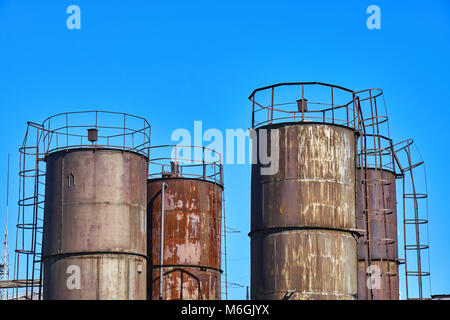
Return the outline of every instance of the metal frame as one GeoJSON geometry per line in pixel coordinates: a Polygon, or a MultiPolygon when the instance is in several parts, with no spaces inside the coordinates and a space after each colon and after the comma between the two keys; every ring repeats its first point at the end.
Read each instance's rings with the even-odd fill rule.
{"type": "Polygon", "coordinates": [[[18,213],[16,229],[16,242],[14,272],[14,280],[18,281],[23,279],[22,289],[16,287],[13,293],[13,298],[17,299],[21,298],[26,300],[36,298],[40,299],[41,293],[41,260],[43,225],[43,217],[45,194],[43,190],[45,187],[45,167],[42,162],[43,154],[40,149],[43,130],[42,126],[35,123],[29,122],[23,143],[19,151],[20,155],[19,172],[19,190],[18,213]]]}
{"type": "Polygon", "coordinates": [[[403,202],[402,200],[403,210],[403,226],[404,254],[406,293],[406,299],[426,299],[423,286],[424,279],[428,278],[429,282],[430,296],[431,294],[431,283],[430,270],[428,218],[428,198],[426,180],[425,164],[423,160],[418,161],[414,160],[412,147],[414,143],[413,139],[408,139],[393,145],[398,156],[405,158],[405,166],[398,165],[401,171],[403,202]],[[423,168],[424,172],[423,180],[425,191],[418,192],[416,173],[418,168],[423,168]],[[410,295],[411,284],[409,278],[416,277],[418,294],[417,298],[410,295]],[[408,226],[413,227],[414,236],[411,240],[408,236],[408,226]],[[425,243],[423,239],[423,229],[421,237],[420,225],[426,226],[425,243]],[[424,271],[427,269],[424,265],[424,257],[425,252],[428,259],[428,271],[424,271]],[[408,261],[415,261],[415,267],[411,271],[408,261]],[[407,203],[412,200],[413,210],[409,209],[407,203]],[[420,200],[425,200],[425,206],[419,205],[420,200]],[[408,258],[408,253],[412,254],[412,259],[408,258]]]}
{"type": "MultiPolygon", "coordinates": [[[[392,238],[387,238],[387,218],[394,213],[392,208],[388,208],[385,198],[386,187],[393,182],[382,178],[382,171],[386,170],[395,174],[395,157],[392,146],[392,140],[388,137],[390,136],[387,110],[382,89],[368,89],[356,92],[359,110],[361,112],[360,119],[361,134],[358,145],[358,165],[361,169],[360,182],[363,186],[365,195],[363,201],[364,208],[363,212],[365,220],[365,228],[364,232],[365,242],[365,268],[367,277],[371,276],[374,271],[370,267],[372,264],[372,258],[371,251],[373,246],[377,244],[383,246],[386,257],[387,265],[387,272],[381,272],[381,276],[388,276],[388,283],[389,297],[392,297],[391,286],[391,278],[399,275],[390,268],[389,247],[392,246],[395,250],[398,237],[392,238]],[[369,188],[373,186],[381,186],[381,191],[382,207],[376,209],[368,207],[371,202],[369,188]],[[376,221],[380,222],[386,237],[380,238],[372,238],[371,221],[376,221]],[[369,178],[369,170],[376,170],[375,179],[369,178]]],[[[373,289],[366,286],[366,297],[370,300],[374,299],[373,289]]],[[[381,257],[380,262],[386,261],[381,257]]]]}
{"type": "Polygon", "coordinates": [[[81,111],[79,112],[69,112],[57,114],[49,117],[43,121],[42,126],[44,133],[42,137],[43,151],[46,155],[57,151],[91,147],[96,148],[117,149],[139,153],[149,158],[151,127],[145,118],[124,113],[107,111],[81,111]],[[97,129],[99,133],[98,137],[98,141],[91,142],[87,133],[87,129],[97,129]],[[89,117],[88,122],[84,119],[75,119],[80,115],[84,117],[89,117]],[[135,125],[139,123],[138,127],[135,125]]]}
{"type": "Polygon", "coordinates": [[[149,179],[153,179],[163,177],[200,179],[216,183],[223,186],[223,174],[222,155],[218,152],[212,149],[206,147],[200,146],[174,145],[160,145],[150,147],[150,151],[152,155],[149,161],[149,179]],[[188,149],[194,157],[178,157],[178,151],[188,149]],[[218,157],[218,160],[208,160],[205,155],[207,152],[218,157]],[[195,157],[195,152],[197,150],[201,151],[201,155],[200,159],[195,157]],[[153,156],[155,152],[164,154],[163,156],[153,156]],[[175,156],[165,156],[165,154],[173,154],[175,156]]]}

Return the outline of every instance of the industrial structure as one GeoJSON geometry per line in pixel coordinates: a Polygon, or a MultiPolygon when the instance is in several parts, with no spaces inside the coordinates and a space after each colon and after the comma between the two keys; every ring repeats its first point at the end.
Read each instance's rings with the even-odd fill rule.
{"type": "Polygon", "coordinates": [[[145,119],[122,113],[94,111],[84,112],[62,113],[48,118],[41,124],[29,123],[21,153],[21,183],[16,251],[15,279],[25,279],[25,291],[16,288],[15,297],[54,299],[146,299],[147,244],[146,221],[146,178],[148,170],[148,153],[150,145],[150,126],[145,119]]]}
{"type": "MultiPolygon", "coordinates": [[[[228,297],[224,178],[221,153],[202,146],[163,145],[154,147],[150,142],[150,124],[145,118],[117,112],[87,111],[56,114],[39,123],[28,122],[24,141],[20,148],[19,193],[13,279],[6,278],[10,268],[5,249],[0,266],[0,291],[3,299],[52,299],[215,300],[228,297]]],[[[250,299],[383,300],[424,299],[429,297],[426,281],[430,279],[428,255],[428,222],[425,166],[411,139],[396,143],[390,137],[387,109],[382,89],[356,91],[331,84],[315,82],[278,83],[251,92],[254,162],[251,171],[251,264],[250,299]],[[405,291],[401,291],[401,266],[405,274],[405,291]],[[261,160],[261,154],[270,154],[271,164],[261,160]]]]}
{"type": "MultiPolygon", "coordinates": [[[[422,228],[428,221],[426,207],[417,205],[420,199],[426,199],[426,193],[417,192],[412,170],[424,162],[413,163],[409,143],[394,144],[390,138],[387,111],[382,89],[356,91],[328,84],[315,82],[277,84],[254,90],[249,98],[252,104],[252,125],[260,140],[262,131],[267,131],[267,148],[279,155],[279,170],[273,174],[264,174],[262,170],[266,165],[258,162],[252,166],[251,217],[251,299],[332,299],[399,300],[399,264],[405,263],[406,287],[406,298],[414,298],[409,295],[410,277],[417,277],[418,299],[424,299],[422,281],[431,275],[424,265],[424,250],[428,249],[426,229],[422,228]],[[400,259],[398,255],[396,183],[401,179],[403,199],[404,251],[405,258],[400,259]],[[413,200],[410,216],[407,200],[413,200]],[[401,159],[399,152],[405,152],[405,159],[401,159]],[[413,235],[406,230],[412,226],[413,235]],[[269,139],[276,139],[274,145],[269,139]],[[272,146],[279,146],[276,151],[272,146]]],[[[259,154],[261,145],[259,141],[257,148],[259,154]]]]}
{"type": "Polygon", "coordinates": [[[357,244],[355,198],[356,161],[356,137],[355,127],[358,123],[355,96],[351,90],[331,85],[306,83],[276,85],[255,90],[250,97],[253,105],[253,126],[261,139],[260,130],[268,130],[267,136],[273,138],[270,131],[279,130],[279,171],[272,175],[261,175],[261,163],[254,164],[252,170],[251,257],[251,299],[357,299],[357,244]],[[327,93],[331,103],[315,99],[313,92],[314,88],[327,93]],[[266,98],[270,99],[269,107],[260,97],[267,91],[266,98]]]}
{"type": "Polygon", "coordinates": [[[149,222],[148,231],[148,255],[151,260],[149,264],[148,296],[152,299],[213,300],[221,298],[221,234],[223,183],[223,175],[221,155],[214,151],[204,147],[178,146],[157,146],[151,148],[150,173],[147,186],[148,196],[148,204],[147,209],[149,222]],[[186,153],[190,154],[191,148],[193,153],[200,152],[200,156],[192,160],[186,157],[186,153]],[[184,155],[179,156],[180,150],[184,151],[184,155]],[[208,158],[207,153],[214,156],[208,158]],[[173,150],[173,156],[169,155],[173,150]]]}

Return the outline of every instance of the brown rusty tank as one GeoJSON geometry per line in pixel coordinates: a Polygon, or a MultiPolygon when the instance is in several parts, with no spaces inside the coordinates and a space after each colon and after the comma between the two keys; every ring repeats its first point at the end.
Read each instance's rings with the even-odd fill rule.
{"type": "Polygon", "coordinates": [[[396,191],[396,177],[394,173],[390,171],[382,169],[367,168],[367,197],[365,197],[366,193],[366,188],[361,177],[362,170],[358,167],[357,172],[358,185],[357,190],[357,228],[363,230],[367,229],[365,214],[369,213],[369,244],[368,249],[365,243],[367,239],[365,235],[359,239],[358,246],[358,299],[363,300],[371,299],[376,300],[399,300],[398,253],[397,232],[396,191]],[[368,276],[368,273],[372,274],[372,277],[368,276]]]}
{"type": "Polygon", "coordinates": [[[252,165],[251,216],[251,299],[357,299],[357,237],[354,231],[356,226],[355,205],[355,134],[353,130],[342,126],[306,122],[304,123],[287,123],[260,127],[255,130],[268,129],[268,138],[272,130],[279,129],[279,171],[272,175],[262,175],[260,171],[261,164],[252,165]]]}
{"type": "Polygon", "coordinates": [[[43,251],[44,279],[43,287],[44,299],[59,299],[63,300],[82,299],[146,299],[146,261],[147,257],[146,202],[147,158],[137,153],[121,150],[86,148],[54,152],[47,157],[46,190],[43,251]]]}
{"type": "Polygon", "coordinates": [[[148,180],[147,194],[148,202],[147,210],[148,216],[148,255],[152,263],[148,265],[148,297],[155,300],[160,298],[160,247],[161,213],[161,198],[162,182],[167,185],[164,196],[165,212],[164,224],[163,279],[161,297],[166,300],[182,299],[187,300],[213,300],[221,298],[221,235],[222,201],[222,185],[201,179],[194,179],[178,177],[171,178],[157,178],[148,180]]]}

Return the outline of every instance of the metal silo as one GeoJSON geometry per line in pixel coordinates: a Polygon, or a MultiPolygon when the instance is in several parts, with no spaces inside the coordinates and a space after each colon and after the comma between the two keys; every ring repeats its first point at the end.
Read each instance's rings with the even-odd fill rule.
{"type": "Polygon", "coordinates": [[[205,152],[211,152],[206,148],[192,148],[201,151],[202,155],[200,162],[194,159],[191,164],[188,158],[166,157],[172,147],[177,155],[178,149],[193,147],[167,146],[152,147],[152,158],[150,162],[150,175],[147,183],[148,245],[148,255],[151,260],[148,266],[148,299],[181,300],[213,300],[221,298],[221,232],[223,179],[220,154],[216,154],[217,158],[205,161],[205,152]],[[155,156],[159,151],[164,155],[160,157],[155,156]]]}
{"type": "Polygon", "coordinates": [[[397,233],[396,186],[396,157],[389,134],[388,118],[382,90],[378,89],[368,89],[356,93],[361,112],[361,134],[359,140],[357,178],[357,226],[359,230],[363,230],[363,234],[358,243],[358,300],[399,300],[398,249],[397,233]]]}
{"type": "Polygon", "coordinates": [[[44,299],[60,299],[64,300],[79,299],[146,299],[147,238],[146,225],[146,185],[148,165],[148,154],[150,127],[145,119],[120,113],[102,112],[85,112],[81,113],[66,113],[48,118],[43,124],[45,131],[42,142],[45,147],[46,177],[43,241],[42,257],[43,263],[43,289],[44,299]]]}
{"type": "Polygon", "coordinates": [[[268,144],[271,153],[279,152],[278,172],[265,176],[260,170],[266,166],[259,161],[252,166],[251,215],[251,299],[357,299],[357,241],[355,207],[356,142],[355,127],[357,123],[354,96],[352,90],[321,83],[290,83],[271,86],[255,90],[250,97],[253,105],[253,123],[258,139],[256,150],[260,157],[263,130],[267,130],[268,144]],[[276,139],[272,145],[271,139],[276,139]]]}

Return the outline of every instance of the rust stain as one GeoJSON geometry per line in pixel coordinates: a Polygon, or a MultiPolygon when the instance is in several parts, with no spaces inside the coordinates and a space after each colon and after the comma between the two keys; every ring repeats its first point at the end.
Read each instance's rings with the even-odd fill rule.
{"type": "Polygon", "coordinates": [[[147,240],[146,221],[146,183],[147,161],[144,156],[125,151],[97,149],[76,149],[50,154],[47,160],[46,189],[46,201],[44,217],[43,263],[44,267],[43,299],[146,299],[146,273],[141,271],[146,269],[147,240]],[[66,283],[68,276],[66,268],[71,265],[79,266],[81,273],[81,287],[78,291],[68,289],[66,283]],[[71,172],[74,176],[75,184],[69,188],[66,178],[71,172]]]}
{"type": "Polygon", "coordinates": [[[366,236],[361,237],[358,242],[358,254],[359,266],[358,279],[359,283],[358,296],[359,300],[365,300],[370,298],[370,294],[366,285],[367,279],[367,275],[364,271],[368,267],[365,262],[366,258],[370,259],[370,263],[380,268],[382,275],[381,287],[376,289],[372,289],[373,300],[399,300],[398,254],[397,231],[396,190],[396,181],[395,174],[389,171],[380,169],[367,169],[367,206],[366,203],[366,191],[361,179],[361,169],[357,168],[357,229],[366,230],[366,220],[364,212],[368,212],[369,216],[369,257],[367,257],[365,242],[368,240],[366,236]]]}
{"type": "Polygon", "coordinates": [[[355,204],[355,135],[353,130],[339,126],[316,124],[299,123],[261,127],[268,129],[279,129],[280,160],[278,173],[271,176],[260,176],[260,163],[252,166],[251,262],[251,299],[282,299],[288,296],[292,299],[355,299],[357,292],[357,243],[354,233],[350,231],[356,227],[355,204]]]}
{"type": "Polygon", "coordinates": [[[167,185],[165,197],[164,263],[163,294],[164,299],[206,300],[220,299],[221,236],[222,187],[214,183],[197,179],[173,178],[148,180],[148,204],[147,209],[149,226],[148,243],[148,255],[153,263],[148,265],[148,295],[153,299],[158,299],[159,295],[160,226],[161,212],[161,184],[163,180],[167,185]]]}

